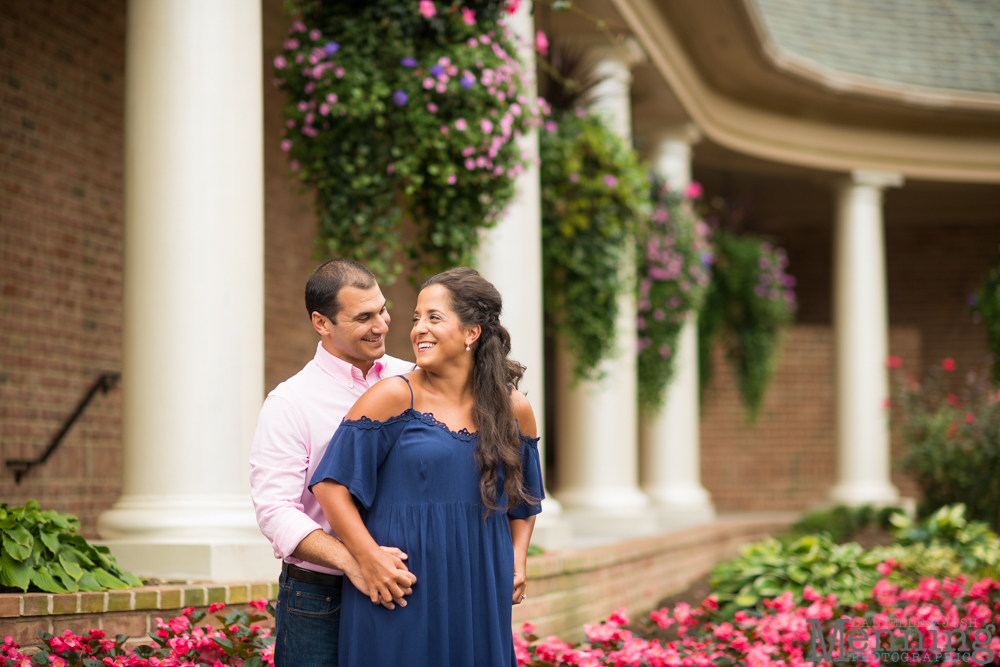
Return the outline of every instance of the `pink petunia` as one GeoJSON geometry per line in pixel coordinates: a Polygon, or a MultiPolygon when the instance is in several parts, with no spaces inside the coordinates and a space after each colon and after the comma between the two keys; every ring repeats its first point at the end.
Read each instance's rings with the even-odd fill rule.
{"type": "Polygon", "coordinates": [[[441,133],[444,134],[448,134],[449,130],[447,126],[441,126],[440,129],[441,133]]]}
{"type": "Polygon", "coordinates": [[[480,127],[484,134],[490,134],[493,130],[494,127],[493,122],[485,118],[481,120],[480,127]]]}
{"type": "Polygon", "coordinates": [[[457,180],[457,176],[453,173],[452,173],[448,175],[447,180],[447,184],[451,185],[455,184],[457,180]]]}
{"type": "Polygon", "coordinates": [[[283,69],[287,66],[287,62],[284,57],[279,55],[274,58],[274,64],[275,68],[280,70],[283,69]]]}
{"type": "Polygon", "coordinates": [[[460,131],[463,131],[467,129],[467,122],[464,118],[460,118],[455,121],[455,128],[460,131]]]}
{"type": "Polygon", "coordinates": [[[280,146],[282,151],[287,152],[292,148],[292,141],[288,139],[281,140],[280,146]]]}
{"type": "Polygon", "coordinates": [[[432,102],[426,105],[427,110],[431,113],[436,113],[438,110],[438,106],[432,102]]]}
{"type": "Polygon", "coordinates": [[[437,14],[433,0],[420,0],[418,10],[420,14],[424,16],[424,18],[429,19],[437,14]]]}
{"type": "Polygon", "coordinates": [[[422,85],[424,89],[430,89],[434,87],[435,83],[434,78],[428,77],[423,80],[422,85]]]}
{"type": "Polygon", "coordinates": [[[466,7],[462,7],[461,9],[463,17],[463,22],[467,25],[473,25],[476,23],[475,16],[475,11],[470,9],[466,7]]]}
{"type": "Polygon", "coordinates": [[[685,193],[685,197],[689,199],[696,199],[702,196],[703,192],[702,186],[698,182],[692,181],[687,187],[685,193]]]}
{"type": "Polygon", "coordinates": [[[606,186],[610,188],[614,188],[617,187],[618,182],[616,177],[609,174],[604,177],[603,181],[606,186]]]}

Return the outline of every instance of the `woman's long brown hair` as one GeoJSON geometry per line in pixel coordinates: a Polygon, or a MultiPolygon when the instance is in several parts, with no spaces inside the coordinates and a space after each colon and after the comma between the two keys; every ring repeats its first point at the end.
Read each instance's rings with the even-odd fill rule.
{"type": "Polygon", "coordinates": [[[510,334],[499,322],[502,306],[501,296],[494,286],[473,269],[462,267],[442,272],[429,279],[421,289],[437,284],[448,290],[452,307],[463,326],[479,325],[482,333],[474,345],[473,390],[473,421],[478,433],[475,456],[480,469],[480,489],[482,501],[488,511],[509,510],[523,501],[538,503],[524,490],[520,441],[510,396],[510,387],[517,388],[526,368],[508,357],[511,350],[510,334]],[[497,482],[500,465],[504,472],[504,490],[508,498],[507,508],[499,508],[497,482]]]}

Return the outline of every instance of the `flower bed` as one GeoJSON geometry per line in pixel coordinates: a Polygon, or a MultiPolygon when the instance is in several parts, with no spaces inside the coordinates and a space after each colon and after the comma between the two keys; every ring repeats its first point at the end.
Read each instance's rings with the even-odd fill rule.
{"type": "MultiPolygon", "coordinates": [[[[39,633],[42,642],[37,653],[25,654],[12,637],[6,637],[0,649],[0,667],[32,667],[45,664],[55,667],[203,667],[223,667],[227,666],[260,667],[273,664],[273,638],[269,630],[259,625],[268,617],[239,611],[217,616],[218,629],[209,624],[198,626],[206,616],[206,612],[196,612],[193,607],[187,607],[181,615],[165,622],[160,618],[156,618],[158,629],[150,635],[156,645],[141,645],[131,649],[126,648],[127,635],[108,638],[102,630],[94,629],[85,635],[78,635],[67,629],[62,635],[39,633]]],[[[265,598],[249,603],[259,611],[275,612],[265,598]]],[[[224,612],[225,603],[215,603],[209,607],[209,613],[224,612]]]]}
{"type": "Polygon", "coordinates": [[[585,624],[587,642],[573,647],[555,636],[539,640],[530,624],[524,626],[522,636],[515,639],[518,666],[577,665],[585,667],[622,666],[710,665],[793,666],[848,661],[877,665],[886,662],[908,665],[999,664],[1000,638],[995,637],[995,628],[1000,622],[1000,583],[988,578],[973,583],[961,576],[954,579],[927,578],[905,589],[883,578],[875,587],[870,599],[849,607],[839,603],[835,595],[823,597],[808,588],[805,603],[797,607],[790,592],[767,601],[761,613],[739,612],[731,623],[720,617],[717,598],[710,596],[696,609],[685,603],[651,612],[645,622],[650,628],[673,629],[676,637],[666,642],[623,627],[630,622],[623,608],[602,624],[585,624]]]}

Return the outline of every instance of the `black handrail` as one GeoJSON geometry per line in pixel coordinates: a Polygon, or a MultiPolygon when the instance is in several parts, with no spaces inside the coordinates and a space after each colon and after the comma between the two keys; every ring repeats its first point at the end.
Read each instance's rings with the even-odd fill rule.
{"type": "Polygon", "coordinates": [[[15,483],[19,485],[23,477],[32,467],[43,464],[47,461],[99,390],[105,394],[115,386],[122,376],[119,372],[107,372],[102,374],[92,386],[51,442],[43,454],[37,459],[32,460],[16,459],[9,459],[5,462],[7,467],[13,469],[15,473],[15,483]]]}

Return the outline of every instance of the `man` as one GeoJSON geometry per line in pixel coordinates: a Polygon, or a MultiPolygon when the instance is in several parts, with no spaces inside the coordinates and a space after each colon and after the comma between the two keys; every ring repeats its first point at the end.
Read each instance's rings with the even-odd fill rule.
{"type": "Polygon", "coordinates": [[[365,572],[333,533],[319,505],[307,485],[337,427],[358,398],[378,380],[412,370],[414,365],[385,355],[385,343],[390,317],[373,273],[354,261],[338,259],[324,263],[313,272],[306,285],[306,307],[320,339],[315,356],[301,371],[274,389],[267,397],[260,413],[250,457],[252,496],[260,529],[272,544],[276,557],[283,560],[276,614],[275,666],[281,667],[337,666],[338,660],[339,609],[344,575],[365,594],[368,580],[388,581],[394,599],[380,601],[388,609],[404,605],[415,579],[403,562],[408,557],[397,549],[387,547],[393,568],[365,572]]]}

